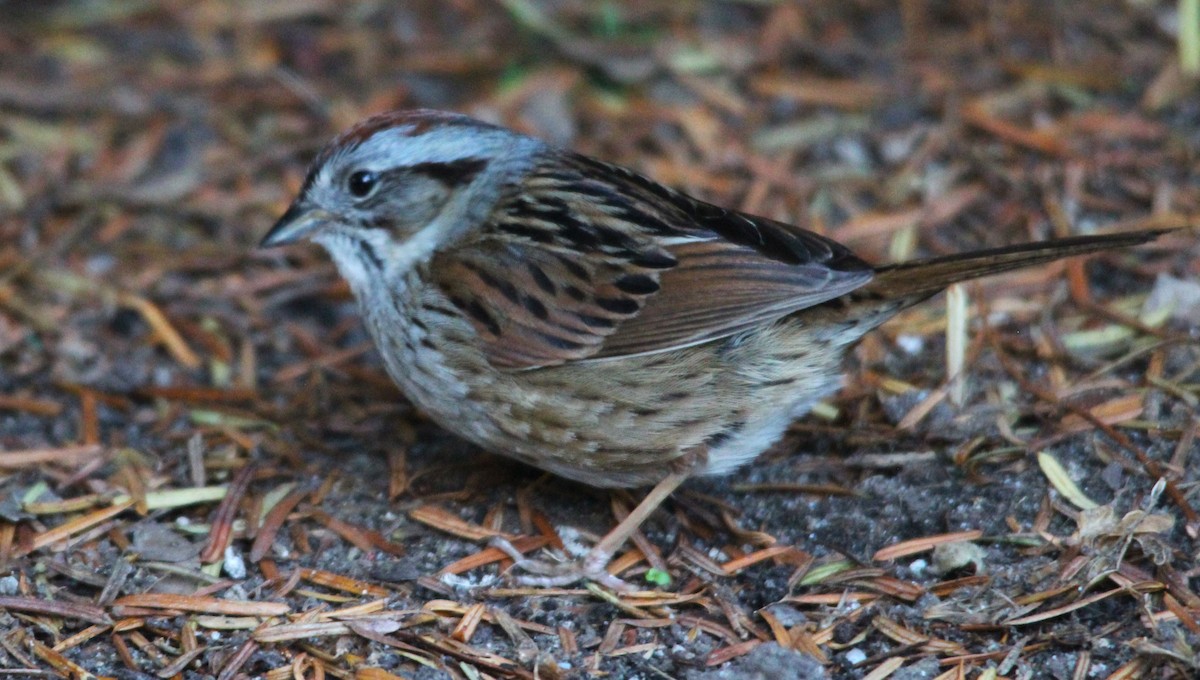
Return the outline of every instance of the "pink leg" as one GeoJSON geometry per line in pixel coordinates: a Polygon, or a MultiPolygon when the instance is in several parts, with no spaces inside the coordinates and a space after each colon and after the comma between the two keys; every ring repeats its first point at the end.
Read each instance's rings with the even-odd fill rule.
{"type": "Polygon", "coordinates": [[[631,586],[605,570],[617,551],[633,534],[640,526],[690,475],[689,470],[672,473],[659,482],[636,507],[592,548],[582,559],[572,563],[552,564],[524,558],[506,541],[493,541],[492,544],[508,553],[516,562],[516,567],[530,573],[516,579],[520,584],[543,587],[560,587],[585,579],[594,581],[616,590],[633,590],[631,586]]]}

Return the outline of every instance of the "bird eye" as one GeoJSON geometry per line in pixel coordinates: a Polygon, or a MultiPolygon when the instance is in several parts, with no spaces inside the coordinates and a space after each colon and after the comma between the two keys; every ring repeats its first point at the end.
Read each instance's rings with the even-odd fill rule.
{"type": "Polygon", "coordinates": [[[350,193],[357,198],[363,198],[370,194],[378,182],[378,176],[374,172],[367,170],[361,170],[355,172],[349,176],[347,185],[350,193]]]}

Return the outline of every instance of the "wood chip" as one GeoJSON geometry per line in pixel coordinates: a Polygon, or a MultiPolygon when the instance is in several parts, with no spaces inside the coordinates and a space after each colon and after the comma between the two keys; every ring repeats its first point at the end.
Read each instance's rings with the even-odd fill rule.
{"type": "Polygon", "coordinates": [[[871,557],[875,561],[890,561],[931,550],[940,545],[977,540],[983,536],[983,532],[979,530],[970,530],[968,531],[938,535],[907,540],[879,550],[871,557]]]}
{"type": "Polygon", "coordinates": [[[0,469],[12,469],[35,468],[51,463],[77,465],[102,455],[104,448],[97,444],[84,445],[59,448],[49,448],[8,451],[0,451],[0,469]]]}
{"type": "Polygon", "coordinates": [[[478,541],[497,536],[511,540],[515,540],[515,536],[497,531],[465,521],[441,507],[427,504],[417,507],[409,512],[410,518],[444,532],[472,541],[478,541]]]}
{"type": "Polygon", "coordinates": [[[728,561],[720,566],[725,573],[730,575],[735,574],[748,567],[763,561],[800,552],[790,546],[781,546],[777,545],[759,550],[736,559],[728,561]]]}
{"type": "Polygon", "coordinates": [[[1099,506],[1096,502],[1087,497],[1053,455],[1046,451],[1042,451],[1037,453],[1037,460],[1040,468],[1051,484],[1061,495],[1078,508],[1085,510],[1094,509],[1099,506]]]}
{"type": "Polygon", "coordinates": [[[200,555],[201,563],[212,563],[224,558],[225,550],[232,538],[232,526],[239,507],[253,477],[255,469],[252,464],[246,464],[235,476],[221,502],[213,514],[211,522],[211,528],[208,540],[200,555]]]}
{"type": "Polygon", "coordinates": [[[388,589],[359,580],[326,571],[304,568],[300,569],[301,578],[315,584],[340,590],[361,596],[368,595],[376,597],[386,597],[391,593],[388,589]]]}
{"type": "Polygon", "coordinates": [[[35,550],[52,545],[109,520],[134,506],[133,498],[122,502],[115,503],[111,506],[74,519],[36,535],[33,539],[31,548],[35,550]]]}
{"type": "Polygon", "coordinates": [[[128,595],[117,599],[113,604],[114,612],[126,608],[164,609],[211,614],[238,616],[279,616],[290,612],[291,608],[284,603],[225,600],[212,597],[201,597],[185,595],[145,593],[128,595]]]}
{"type": "Polygon", "coordinates": [[[53,601],[40,598],[26,597],[6,597],[0,596],[0,609],[41,614],[85,621],[100,625],[112,625],[112,620],[102,608],[81,603],[53,601]]]}
{"type": "Polygon", "coordinates": [[[248,556],[251,562],[258,562],[264,558],[269,550],[278,531],[282,526],[287,517],[311,491],[307,489],[296,489],[273,506],[266,514],[255,538],[248,556]]]}
{"type": "Polygon", "coordinates": [[[482,603],[475,603],[469,607],[455,626],[450,635],[454,639],[464,643],[469,643],[474,634],[476,628],[484,615],[485,607],[482,603]]]}
{"type": "Polygon", "coordinates": [[[154,331],[158,338],[174,358],[186,368],[194,370],[201,366],[201,359],[188,345],[181,335],[168,320],[166,316],[155,304],[144,298],[130,293],[122,293],[119,297],[121,303],[137,311],[154,331]]]}
{"type": "Polygon", "coordinates": [[[1003,625],[1014,626],[1026,625],[1043,621],[1057,617],[1085,607],[1110,597],[1124,591],[1124,588],[1115,588],[1110,590],[1088,596],[1071,603],[1036,614],[1014,618],[1004,621],[1003,625]]]}

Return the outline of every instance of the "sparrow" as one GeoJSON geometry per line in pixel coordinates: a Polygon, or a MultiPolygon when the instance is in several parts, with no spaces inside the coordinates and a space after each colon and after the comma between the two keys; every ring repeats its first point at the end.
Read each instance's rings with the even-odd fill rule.
{"type": "Polygon", "coordinates": [[[309,240],[324,247],[349,286],[389,375],[409,399],[441,427],[490,451],[595,487],[653,486],[648,495],[580,560],[556,564],[522,559],[527,582],[561,586],[583,578],[623,588],[604,568],[633,532],[683,482],[692,476],[728,474],[749,463],[780,438],[791,423],[840,387],[845,354],[867,331],[954,283],[1064,258],[1145,243],[1161,235],[1161,230],[1071,237],[874,267],[826,236],[785,223],[704,202],[631,171],[468,116],[433,110],[406,110],[370,117],[334,139],[315,158],[294,201],[261,242],[264,248],[309,240]]]}

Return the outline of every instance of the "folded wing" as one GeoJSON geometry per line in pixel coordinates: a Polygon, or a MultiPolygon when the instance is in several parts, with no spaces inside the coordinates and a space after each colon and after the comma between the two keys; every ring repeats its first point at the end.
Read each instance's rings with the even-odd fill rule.
{"type": "Polygon", "coordinates": [[[801,228],[699,202],[625,169],[576,155],[555,152],[498,204],[482,229],[437,254],[430,266],[435,281],[476,327],[490,361],[498,367],[521,369],[666,351],[725,337],[844,294],[869,282],[874,270],[839,244],[801,228]]]}

